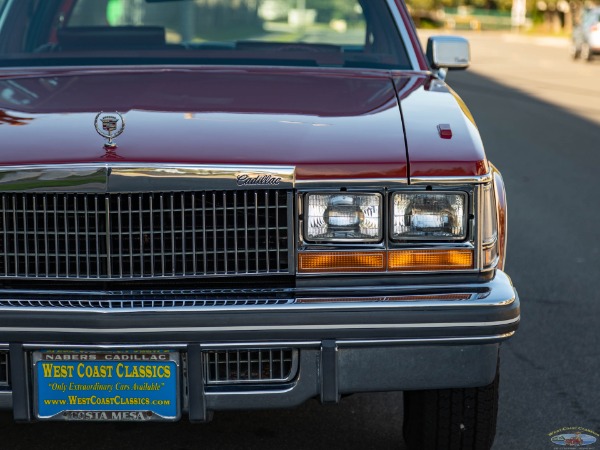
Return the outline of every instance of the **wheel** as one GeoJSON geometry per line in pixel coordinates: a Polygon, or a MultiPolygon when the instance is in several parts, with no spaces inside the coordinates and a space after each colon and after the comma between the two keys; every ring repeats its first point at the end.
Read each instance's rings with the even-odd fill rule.
{"type": "Polygon", "coordinates": [[[580,55],[583,61],[592,61],[593,57],[589,44],[585,43],[583,43],[581,47],[580,55]]]}
{"type": "Polygon", "coordinates": [[[497,416],[499,376],[497,372],[494,382],[484,387],[474,388],[411,391],[404,392],[404,416],[403,433],[405,441],[410,450],[490,450],[495,437],[497,416]]]}
{"type": "Polygon", "coordinates": [[[572,59],[577,60],[580,56],[581,52],[581,48],[577,46],[578,45],[574,42],[573,41],[570,47],[570,54],[572,58],[572,59]]]}

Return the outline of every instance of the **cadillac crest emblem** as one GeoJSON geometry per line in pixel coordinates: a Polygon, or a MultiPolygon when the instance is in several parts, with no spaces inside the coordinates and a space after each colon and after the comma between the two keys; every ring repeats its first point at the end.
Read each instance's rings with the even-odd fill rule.
{"type": "Polygon", "coordinates": [[[121,114],[115,111],[114,115],[105,114],[101,112],[96,115],[94,123],[97,133],[109,141],[104,144],[105,150],[113,150],[117,148],[117,144],[112,140],[122,134],[125,128],[125,121],[121,114]]]}

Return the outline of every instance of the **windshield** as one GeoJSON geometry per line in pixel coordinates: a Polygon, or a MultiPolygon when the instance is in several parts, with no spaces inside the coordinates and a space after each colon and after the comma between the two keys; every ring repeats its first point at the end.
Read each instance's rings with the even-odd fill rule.
{"type": "Polygon", "coordinates": [[[385,0],[0,0],[0,4],[5,3],[0,31],[0,66],[137,64],[230,64],[312,66],[405,69],[410,68],[406,51],[385,0]]]}

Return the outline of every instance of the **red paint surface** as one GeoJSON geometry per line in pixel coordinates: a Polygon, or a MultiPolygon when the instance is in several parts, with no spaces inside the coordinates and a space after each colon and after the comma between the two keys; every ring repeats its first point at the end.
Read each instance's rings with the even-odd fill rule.
{"type": "Polygon", "coordinates": [[[478,176],[488,173],[489,169],[480,135],[468,111],[462,102],[444,83],[425,76],[414,77],[407,83],[405,78],[400,77],[396,79],[405,126],[410,165],[410,177],[459,176],[478,176]],[[441,139],[437,127],[439,123],[449,124],[452,130],[452,139],[441,139]]]}
{"type": "MultiPolygon", "coordinates": [[[[27,118],[25,127],[0,126],[0,137],[5,144],[0,151],[2,164],[105,162],[104,141],[94,130],[94,118],[97,112],[119,111],[126,120],[126,131],[116,140],[118,147],[115,154],[121,162],[159,162],[171,163],[283,165],[296,166],[298,178],[406,177],[406,156],[401,118],[393,85],[385,72],[308,71],[225,68],[221,70],[213,69],[140,70],[132,72],[75,73],[11,79],[13,101],[0,100],[0,107],[12,116],[27,118]]],[[[8,80],[0,80],[0,86],[9,88],[8,80]]]]}
{"type": "Polygon", "coordinates": [[[0,165],[94,162],[107,162],[104,141],[94,130],[94,117],[99,112],[120,112],[126,119],[126,131],[116,140],[118,147],[111,160],[136,163],[176,163],[296,166],[297,179],[342,178],[407,178],[407,155],[398,98],[401,99],[412,176],[478,175],[486,172],[487,165],[477,130],[460,108],[455,98],[447,89],[433,88],[427,75],[394,73],[394,80],[389,72],[332,69],[214,68],[168,68],[61,70],[48,71],[31,69],[21,74],[5,71],[0,78],[0,90],[5,94],[0,101],[0,140],[0,165]],[[455,137],[443,142],[435,130],[438,123],[450,123],[455,137]]]}

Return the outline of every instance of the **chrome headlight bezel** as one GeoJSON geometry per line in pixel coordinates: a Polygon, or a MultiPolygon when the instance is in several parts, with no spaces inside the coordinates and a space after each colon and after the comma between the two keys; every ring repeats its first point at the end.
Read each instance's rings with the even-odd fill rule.
{"type": "Polygon", "coordinates": [[[481,204],[479,216],[480,241],[481,263],[481,269],[486,270],[491,268],[495,268],[498,264],[500,256],[499,239],[499,226],[497,204],[495,185],[492,183],[481,186],[480,191],[481,204]]]}
{"type": "MultiPolygon", "coordinates": [[[[383,242],[385,235],[384,225],[385,211],[384,196],[381,192],[365,191],[320,191],[306,192],[302,195],[303,203],[302,209],[303,219],[302,234],[303,232],[303,240],[308,244],[353,244],[357,245],[364,244],[377,244],[383,242]],[[370,218],[376,222],[377,228],[377,233],[372,237],[358,236],[360,237],[336,237],[315,235],[310,233],[311,223],[311,215],[310,211],[311,205],[310,198],[315,196],[328,197],[368,197],[376,200],[377,206],[377,214],[375,218],[370,218]]],[[[355,206],[360,208],[360,204],[355,206]]],[[[317,213],[314,217],[318,217],[317,213]]]]}
{"type": "Polygon", "coordinates": [[[430,242],[434,243],[453,242],[463,242],[469,239],[469,224],[470,198],[468,193],[464,191],[454,190],[402,190],[390,192],[389,203],[389,237],[391,241],[395,243],[412,242],[430,242]],[[462,199],[462,212],[456,216],[460,221],[461,233],[453,236],[429,234],[425,235],[412,235],[408,234],[402,235],[396,232],[396,218],[400,216],[396,211],[396,201],[397,196],[411,196],[411,195],[424,197],[445,196],[454,196],[462,199]]]}

